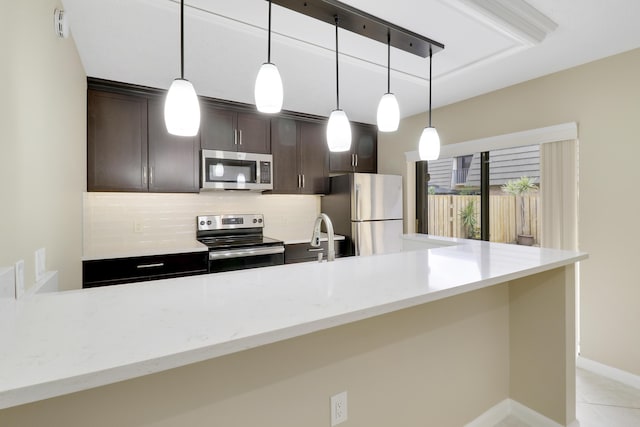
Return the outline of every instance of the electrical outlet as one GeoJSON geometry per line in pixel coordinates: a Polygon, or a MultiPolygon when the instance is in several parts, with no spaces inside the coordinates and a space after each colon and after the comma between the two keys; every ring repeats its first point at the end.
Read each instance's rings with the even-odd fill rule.
{"type": "Polygon", "coordinates": [[[25,291],[24,274],[24,260],[20,260],[15,263],[15,295],[16,299],[21,298],[25,291]]]}
{"type": "Polygon", "coordinates": [[[332,427],[347,421],[347,392],[345,391],[331,397],[331,425],[332,427]]]}

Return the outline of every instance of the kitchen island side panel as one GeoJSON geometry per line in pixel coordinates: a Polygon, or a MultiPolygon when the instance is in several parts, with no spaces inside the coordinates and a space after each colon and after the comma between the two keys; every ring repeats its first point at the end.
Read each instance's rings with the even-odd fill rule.
{"type": "Polygon", "coordinates": [[[576,378],[575,293],[575,265],[571,265],[511,281],[509,288],[510,312],[510,395],[512,399],[540,413],[562,425],[570,425],[576,418],[576,378]]]}
{"type": "Polygon", "coordinates": [[[218,358],[142,377],[0,411],[0,425],[105,426],[136,426],[155,427],[208,425],[281,427],[286,426],[324,427],[330,425],[329,396],[346,390],[348,394],[348,425],[356,427],[437,425],[441,427],[464,425],[491,407],[509,397],[509,287],[502,284],[218,358]]]}

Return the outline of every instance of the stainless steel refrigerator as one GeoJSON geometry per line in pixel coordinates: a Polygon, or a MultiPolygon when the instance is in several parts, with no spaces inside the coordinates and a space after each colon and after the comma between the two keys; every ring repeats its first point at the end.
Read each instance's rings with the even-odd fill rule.
{"type": "Polygon", "coordinates": [[[402,177],[395,175],[353,173],[339,176],[330,177],[330,193],[321,198],[321,211],[327,214],[332,221],[335,233],[345,235],[349,243],[350,255],[367,255],[397,252],[401,251],[402,245],[401,237],[403,230],[403,214],[402,177]]]}

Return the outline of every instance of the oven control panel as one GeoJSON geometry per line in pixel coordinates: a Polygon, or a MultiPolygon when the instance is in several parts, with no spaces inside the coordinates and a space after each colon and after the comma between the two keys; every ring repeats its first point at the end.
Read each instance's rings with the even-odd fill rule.
{"type": "Polygon", "coordinates": [[[221,230],[248,228],[264,228],[264,219],[262,214],[227,214],[223,215],[214,215],[198,216],[196,217],[198,231],[221,230]]]}

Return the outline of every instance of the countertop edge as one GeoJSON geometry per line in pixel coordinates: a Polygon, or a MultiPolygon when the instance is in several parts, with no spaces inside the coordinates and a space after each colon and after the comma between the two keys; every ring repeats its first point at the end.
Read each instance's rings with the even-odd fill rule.
{"type": "Polygon", "coordinates": [[[99,371],[85,373],[74,376],[27,386],[16,389],[0,391],[0,409],[7,408],[127,380],[223,356],[269,344],[348,324],[354,322],[455,296],[557,268],[566,266],[588,258],[587,254],[579,253],[573,257],[520,271],[425,294],[418,296],[395,301],[368,308],[319,319],[234,340],[182,352],[136,362],[99,371]]]}

